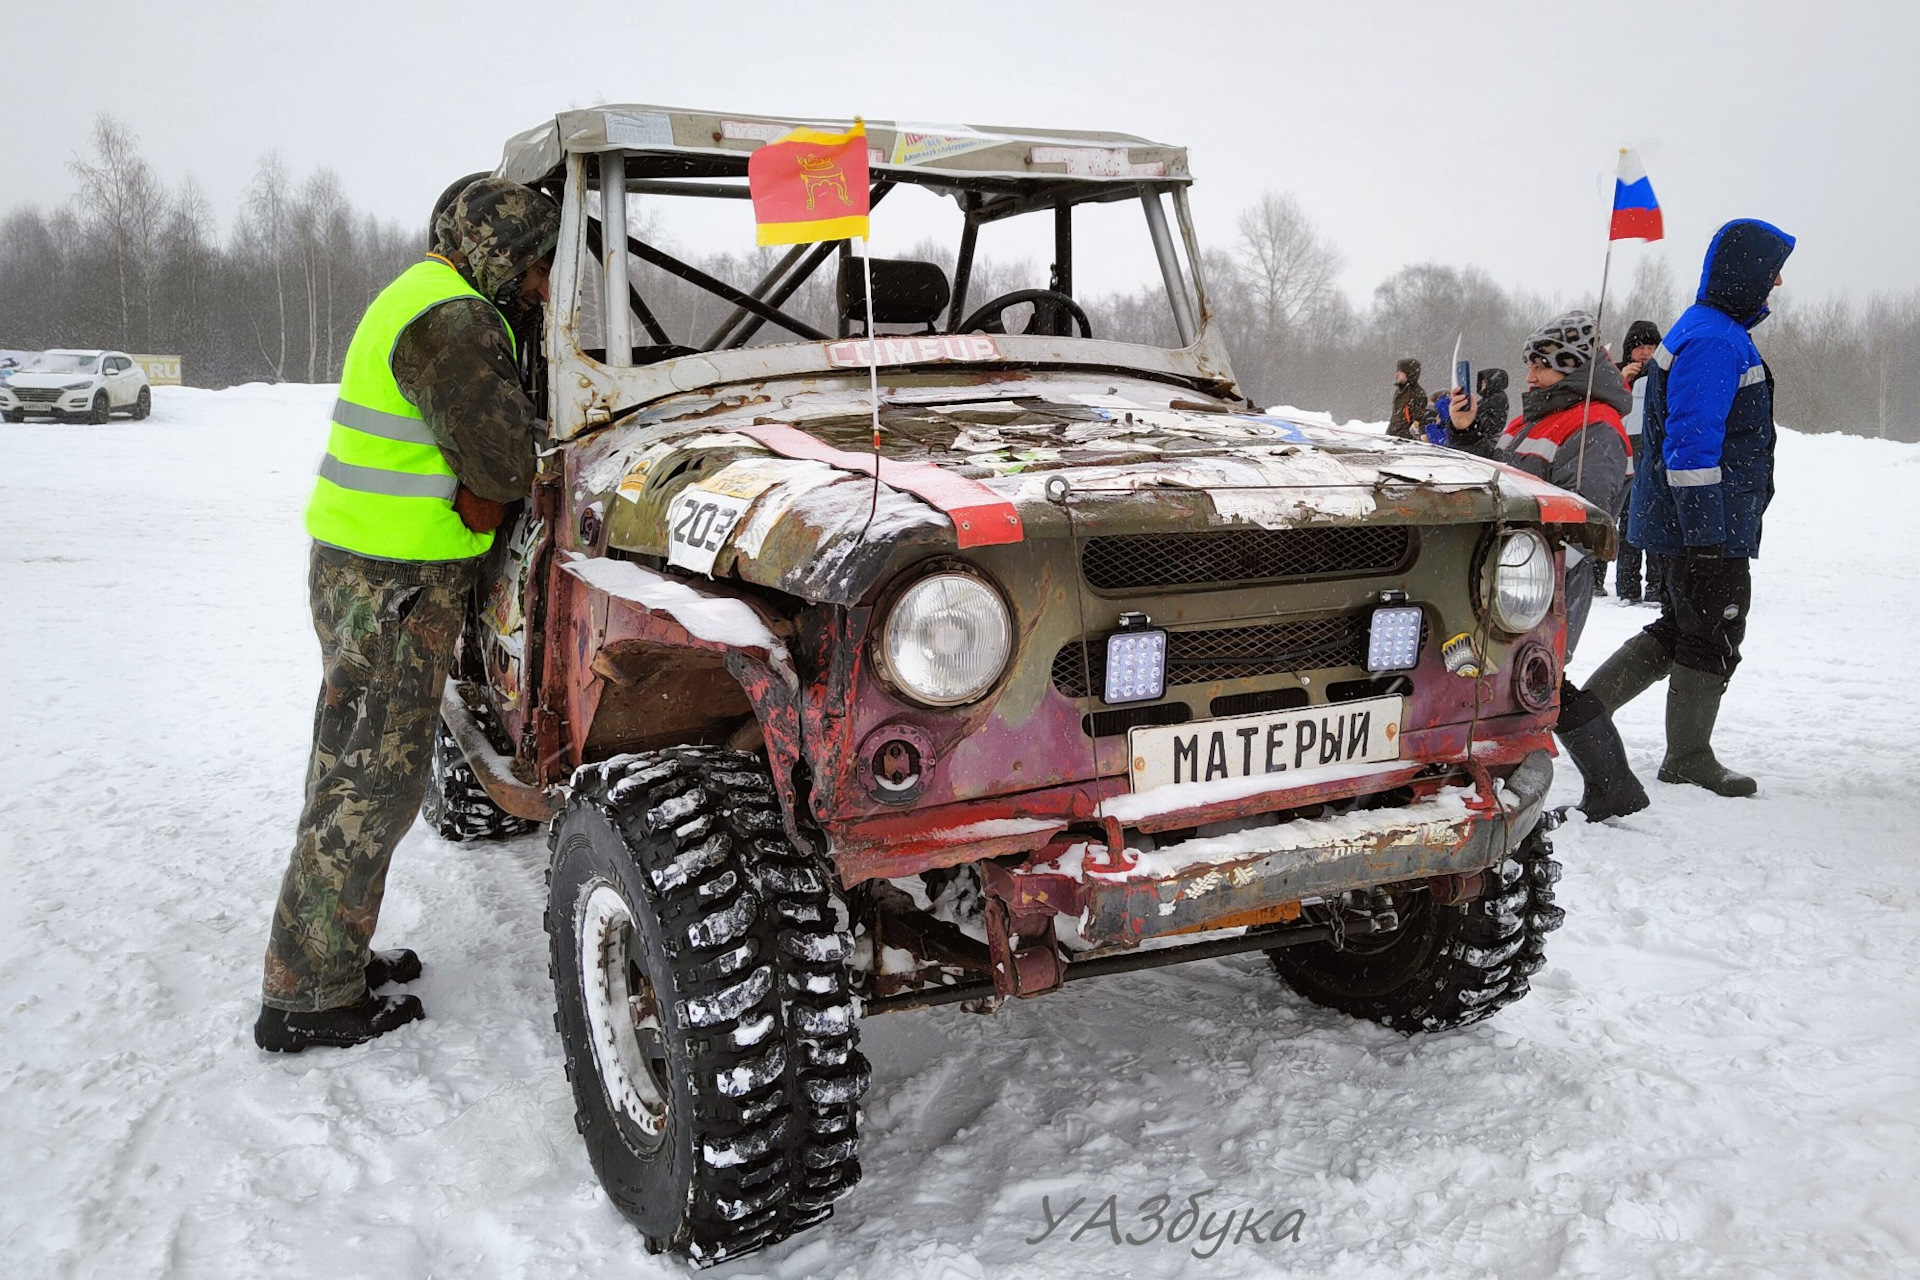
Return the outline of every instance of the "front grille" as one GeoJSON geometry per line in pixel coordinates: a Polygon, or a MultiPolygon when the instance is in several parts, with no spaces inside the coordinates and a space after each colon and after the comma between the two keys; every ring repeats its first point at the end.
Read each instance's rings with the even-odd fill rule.
{"type": "Polygon", "coordinates": [[[24,403],[52,403],[58,400],[62,393],[57,389],[11,387],[16,398],[24,403]]]}
{"type": "Polygon", "coordinates": [[[1213,717],[1227,717],[1296,709],[1309,705],[1311,698],[1304,686],[1219,696],[1211,700],[1210,711],[1213,717]]]}
{"type": "Polygon", "coordinates": [[[1188,723],[1192,716],[1188,707],[1183,701],[1122,708],[1082,716],[1082,731],[1092,738],[1124,735],[1135,727],[1188,723]]]}
{"type": "Polygon", "coordinates": [[[1405,526],[1345,526],[1275,530],[1247,529],[1171,534],[1108,535],[1088,539],[1081,553],[1082,572],[1089,585],[1104,592],[1177,587],[1252,584],[1330,576],[1360,576],[1390,573],[1404,566],[1412,548],[1412,530],[1405,526]]]}
{"type": "MultiPolygon", "coordinates": [[[[1166,681],[1169,686],[1365,664],[1371,612],[1363,611],[1346,615],[1280,623],[1169,632],[1166,681]]],[[[1076,698],[1096,695],[1104,689],[1105,637],[1088,639],[1084,660],[1079,643],[1069,643],[1058,651],[1052,665],[1052,682],[1063,695],[1076,698]]]]}
{"type": "Polygon", "coordinates": [[[1339,703],[1393,695],[1404,695],[1410,693],[1413,687],[1411,678],[1402,674],[1366,678],[1332,683],[1327,688],[1327,699],[1329,703],[1339,703]]]}

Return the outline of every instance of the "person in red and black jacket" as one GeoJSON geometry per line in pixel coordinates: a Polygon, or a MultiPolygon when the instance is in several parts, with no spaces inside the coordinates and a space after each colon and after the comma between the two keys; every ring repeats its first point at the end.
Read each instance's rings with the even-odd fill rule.
{"type": "MultiPolygon", "coordinates": [[[[1632,404],[1620,372],[1597,343],[1594,317],[1577,309],[1555,319],[1530,336],[1525,346],[1527,373],[1521,413],[1514,417],[1497,444],[1492,457],[1571,491],[1608,513],[1618,510],[1627,482],[1629,447],[1621,416],[1632,404]]],[[[1556,731],[1583,776],[1585,791],[1579,807],[1590,822],[1645,809],[1649,799],[1627,763],[1624,748],[1604,703],[1563,678],[1556,731]]],[[[1571,659],[1590,611],[1595,583],[1586,554],[1570,544],[1566,549],[1565,593],[1568,624],[1566,655],[1571,659]]],[[[1454,427],[1464,430],[1471,425],[1476,405],[1465,403],[1453,407],[1454,427]]]]}

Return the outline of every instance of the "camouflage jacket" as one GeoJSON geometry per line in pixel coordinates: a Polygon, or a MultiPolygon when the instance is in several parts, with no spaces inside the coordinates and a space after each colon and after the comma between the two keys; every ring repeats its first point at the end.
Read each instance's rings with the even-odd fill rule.
{"type": "Polygon", "coordinates": [[[542,437],[541,423],[520,383],[516,361],[496,310],[480,299],[460,299],[431,308],[404,327],[395,346],[392,367],[400,390],[420,411],[461,485],[481,497],[504,504],[527,496],[536,469],[535,450],[542,437]]]}
{"type": "Polygon", "coordinates": [[[1434,418],[1433,405],[1415,375],[1405,383],[1397,386],[1388,422],[1387,434],[1397,438],[1419,441],[1425,439],[1424,426],[1434,418]]]}

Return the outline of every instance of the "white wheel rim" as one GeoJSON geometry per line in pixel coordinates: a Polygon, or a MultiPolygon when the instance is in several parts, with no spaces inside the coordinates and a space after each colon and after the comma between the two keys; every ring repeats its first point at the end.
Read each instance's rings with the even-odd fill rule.
{"type": "Polygon", "coordinates": [[[627,1117],[651,1143],[664,1133],[668,1116],[668,1096],[665,1078],[665,1052],[658,1002],[634,945],[634,916],[622,892],[606,881],[595,881],[583,893],[577,919],[578,969],[597,1075],[611,1108],[627,1117]]]}

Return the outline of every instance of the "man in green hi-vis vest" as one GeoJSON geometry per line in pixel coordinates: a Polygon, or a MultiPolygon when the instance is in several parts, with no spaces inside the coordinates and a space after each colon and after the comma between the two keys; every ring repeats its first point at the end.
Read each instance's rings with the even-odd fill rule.
{"type": "Polygon", "coordinates": [[[488,177],[465,187],[436,221],[436,250],[401,274],[368,306],[347,351],[327,447],[305,517],[312,538],[310,600],[324,665],[303,809],[270,932],[256,1043],[274,1052],[358,1044],[424,1016],[415,996],[374,994],[376,988],[418,977],[421,964],[411,951],[371,951],[390,859],[421,802],[442,691],[480,563],[507,504],[528,494],[541,426],[519,380],[514,318],[529,316],[547,299],[547,274],[558,232],[559,211],[547,197],[518,184],[488,177]]]}

